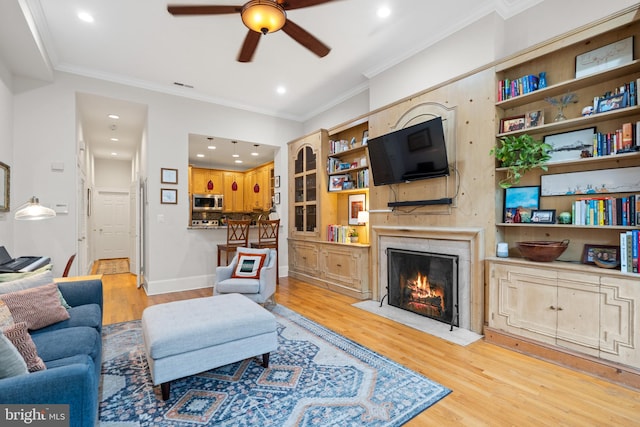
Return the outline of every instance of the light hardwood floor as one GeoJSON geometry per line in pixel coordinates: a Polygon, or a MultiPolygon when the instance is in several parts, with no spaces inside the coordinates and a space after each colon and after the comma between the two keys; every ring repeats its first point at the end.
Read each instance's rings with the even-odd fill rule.
{"type": "MultiPolygon", "coordinates": [[[[281,278],[277,293],[277,302],[451,389],[452,393],[406,424],[412,426],[640,426],[640,392],[623,387],[488,343],[481,340],[466,347],[459,346],[353,307],[354,299],[292,279],[281,278]]],[[[142,310],[149,305],[182,299],[212,295],[208,289],[146,297],[144,290],[135,288],[135,276],[129,274],[103,275],[104,293],[105,324],[117,323],[141,318],[142,310]]]]}

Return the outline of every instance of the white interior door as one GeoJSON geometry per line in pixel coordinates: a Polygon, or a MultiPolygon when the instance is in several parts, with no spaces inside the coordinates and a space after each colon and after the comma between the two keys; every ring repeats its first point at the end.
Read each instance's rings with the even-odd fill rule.
{"type": "Polygon", "coordinates": [[[71,271],[69,274],[71,276],[76,275],[71,272],[78,271],[80,276],[88,273],[87,258],[88,251],[87,250],[87,203],[85,181],[84,175],[81,171],[78,175],[78,182],[77,189],[78,193],[77,200],[77,214],[78,218],[77,225],[77,252],[75,261],[72,265],[71,271]]]}
{"type": "Polygon", "coordinates": [[[113,190],[97,190],[95,200],[93,212],[95,217],[94,228],[96,255],[97,259],[124,258],[129,258],[129,195],[128,191],[113,190]]]}

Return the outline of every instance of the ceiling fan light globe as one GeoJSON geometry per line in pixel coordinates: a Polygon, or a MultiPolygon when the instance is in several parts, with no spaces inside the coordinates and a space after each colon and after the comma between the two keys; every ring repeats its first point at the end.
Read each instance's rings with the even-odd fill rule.
{"type": "Polygon", "coordinates": [[[252,0],[244,5],[241,14],[242,21],[247,27],[253,31],[265,34],[274,32],[279,30],[284,26],[286,19],[286,12],[279,4],[271,0],[252,0]]]}

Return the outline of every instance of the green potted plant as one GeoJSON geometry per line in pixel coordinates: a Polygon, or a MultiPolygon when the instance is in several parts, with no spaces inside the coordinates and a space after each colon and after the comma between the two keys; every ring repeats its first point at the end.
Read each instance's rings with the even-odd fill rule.
{"type": "Polygon", "coordinates": [[[357,243],[359,239],[358,231],[356,229],[352,228],[348,231],[348,237],[350,238],[350,242],[353,243],[357,243]]]}
{"type": "Polygon", "coordinates": [[[550,145],[535,139],[530,135],[525,134],[519,135],[511,135],[501,138],[501,145],[493,148],[490,152],[496,159],[500,161],[501,166],[508,168],[507,175],[499,184],[502,188],[507,188],[519,183],[523,175],[531,169],[538,168],[547,171],[548,169],[545,163],[551,158],[550,151],[552,147],[550,145]]]}

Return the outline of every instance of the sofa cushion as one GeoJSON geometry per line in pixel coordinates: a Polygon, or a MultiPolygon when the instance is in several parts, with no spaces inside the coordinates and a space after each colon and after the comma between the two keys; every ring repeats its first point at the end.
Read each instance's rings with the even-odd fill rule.
{"type": "Polygon", "coordinates": [[[0,300],[0,331],[2,331],[8,327],[12,326],[15,322],[8,307],[4,301],[0,300]]]}
{"type": "Polygon", "coordinates": [[[232,278],[241,278],[258,279],[260,275],[260,270],[264,264],[267,254],[251,253],[242,252],[238,251],[238,262],[232,274],[232,278]]]}
{"type": "Polygon", "coordinates": [[[257,294],[260,290],[260,284],[259,279],[241,279],[231,278],[222,281],[216,284],[216,292],[224,294],[232,293],[249,294],[257,294]]]}
{"type": "Polygon", "coordinates": [[[25,322],[18,322],[6,329],[5,332],[6,337],[10,340],[20,353],[26,363],[27,367],[30,372],[38,371],[46,369],[44,362],[38,354],[36,346],[27,330],[27,326],[25,322]]]}
{"type": "Polygon", "coordinates": [[[1,295],[0,298],[6,303],[10,310],[15,322],[26,322],[28,329],[35,330],[69,318],[69,314],[65,308],[61,304],[57,285],[54,283],[50,284],[1,295]]]}
{"type": "Polygon", "coordinates": [[[18,350],[8,338],[0,331],[0,379],[26,374],[29,372],[26,363],[24,359],[18,350]]]}
{"type": "Polygon", "coordinates": [[[97,363],[101,363],[98,359],[101,354],[101,334],[92,327],[80,326],[76,327],[55,330],[44,333],[33,334],[32,338],[38,350],[38,353],[43,360],[48,363],[53,360],[66,358],[74,355],[83,354],[89,355],[97,363]]]}
{"type": "Polygon", "coordinates": [[[0,285],[0,294],[4,294],[8,293],[40,286],[47,284],[52,283],[54,278],[49,266],[47,269],[37,270],[37,273],[7,273],[1,275],[4,281],[0,285]],[[8,281],[5,279],[11,279],[13,276],[13,279],[8,281]]]}
{"type": "Polygon", "coordinates": [[[99,332],[101,332],[102,322],[102,313],[99,305],[95,304],[85,304],[68,309],[69,319],[65,320],[31,332],[32,336],[41,333],[61,329],[80,326],[85,326],[94,328],[99,332]]]}

